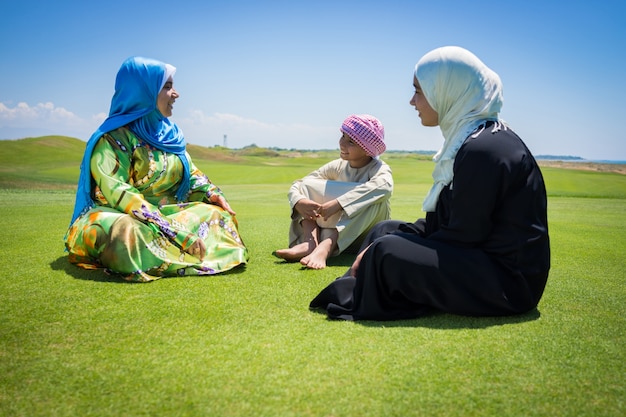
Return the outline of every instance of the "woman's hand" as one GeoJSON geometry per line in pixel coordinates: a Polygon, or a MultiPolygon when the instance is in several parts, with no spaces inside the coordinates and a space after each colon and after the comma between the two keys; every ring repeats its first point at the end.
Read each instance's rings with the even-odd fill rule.
{"type": "Polygon", "coordinates": [[[322,217],[326,220],[333,215],[343,209],[342,207],[337,200],[338,199],[334,199],[321,205],[317,212],[322,217]]]}
{"type": "Polygon", "coordinates": [[[219,206],[223,209],[228,212],[233,216],[235,216],[236,212],[232,210],[229,204],[225,198],[222,195],[213,193],[209,198],[209,201],[213,204],[219,206]]]}
{"type": "Polygon", "coordinates": [[[370,248],[371,244],[358,254],[350,269],[350,276],[355,277],[356,277],[357,272],[362,258],[365,252],[370,248]]]}
{"type": "Polygon", "coordinates": [[[198,238],[196,241],[185,250],[186,253],[197,258],[201,261],[203,261],[207,250],[206,245],[202,238],[198,238]]]}
{"type": "Polygon", "coordinates": [[[318,203],[312,200],[304,198],[300,200],[295,204],[294,208],[300,215],[306,219],[313,220],[320,216],[319,211],[322,206],[318,203]]]}

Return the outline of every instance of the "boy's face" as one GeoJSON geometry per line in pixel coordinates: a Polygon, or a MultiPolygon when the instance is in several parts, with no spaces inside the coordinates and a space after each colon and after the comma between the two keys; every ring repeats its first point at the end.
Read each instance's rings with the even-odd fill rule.
{"type": "Polygon", "coordinates": [[[339,142],[340,150],[340,155],[341,159],[348,161],[352,167],[360,167],[366,165],[370,161],[371,157],[367,155],[365,151],[351,138],[347,134],[343,133],[342,137],[341,137],[339,142]]]}

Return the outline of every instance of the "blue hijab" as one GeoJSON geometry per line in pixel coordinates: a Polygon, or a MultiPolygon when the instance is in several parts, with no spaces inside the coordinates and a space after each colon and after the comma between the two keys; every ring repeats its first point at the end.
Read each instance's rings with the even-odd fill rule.
{"type": "Polygon", "coordinates": [[[114,93],[108,117],[93,134],[87,143],[82,163],[75,203],[71,224],[82,214],[94,205],[91,195],[91,187],[92,179],[90,165],[93,150],[99,138],[106,133],[127,125],[139,138],[157,149],[177,155],[182,161],[184,169],[184,175],[176,196],[179,201],[183,201],[188,193],[190,185],[190,171],[189,162],[186,156],[186,142],[182,131],[159,111],[157,107],[157,98],[166,81],[175,73],[175,67],[152,59],[137,57],[131,57],[124,62],[117,74],[114,93]]]}

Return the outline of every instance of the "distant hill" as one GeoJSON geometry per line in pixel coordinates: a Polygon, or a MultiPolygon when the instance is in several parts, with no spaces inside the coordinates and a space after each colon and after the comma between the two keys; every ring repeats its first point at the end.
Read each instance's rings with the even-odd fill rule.
{"type": "Polygon", "coordinates": [[[535,159],[540,160],[551,160],[572,161],[582,161],[585,159],[583,158],[578,156],[560,155],[535,155],[535,159]]]}
{"type": "Polygon", "coordinates": [[[85,142],[78,139],[64,136],[42,136],[11,140],[0,140],[0,148],[3,152],[0,156],[3,160],[14,157],[18,158],[26,153],[30,157],[47,160],[53,158],[64,156],[80,154],[84,151],[85,142]]]}
{"type": "MultiPolygon", "coordinates": [[[[79,169],[86,143],[79,139],[63,136],[42,136],[13,140],[0,140],[0,188],[16,189],[61,190],[75,189],[79,173],[79,169]]],[[[210,147],[188,144],[188,151],[199,167],[216,160],[225,163],[238,163],[242,162],[255,164],[274,165],[279,159],[286,163],[288,158],[303,158],[329,161],[338,157],[338,151],[329,149],[323,150],[307,150],[264,148],[252,145],[239,149],[231,149],[218,146],[210,147]]],[[[626,165],[604,164],[588,162],[579,157],[548,155],[541,155],[537,157],[541,166],[561,168],[626,173],[626,165]]],[[[383,158],[392,165],[394,160],[403,159],[430,161],[432,153],[425,151],[387,151],[383,158]]],[[[312,162],[310,164],[317,166],[322,162],[312,162]]]]}
{"type": "Polygon", "coordinates": [[[74,188],[78,178],[78,169],[86,143],[78,139],[62,136],[44,136],[15,140],[0,140],[0,188],[28,188],[45,189],[74,188]]]}
{"type": "MultiPolygon", "coordinates": [[[[264,156],[268,157],[289,156],[299,157],[300,156],[329,155],[337,153],[337,149],[303,149],[270,147],[270,148],[259,147],[253,144],[239,149],[224,148],[220,146],[208,147],[192,144],[188,144],[188,150],[192,157],[210,160],[231,160],[236,161],[241,156],[264,156]]],[[[24,145],[33,146],[45,146],[49,148],[58,148],[55,152],[78,152],[81,158],[84,150],[85,142],[79,139],[70,137],[49,135],[45,136],[11,140],[7,139],[0,140],[1,149],[6,150],[24,145]]],[[[537,160],[584,161],[585,159],[579,156],[565,155],[534,155],[537,160]]],[[[402,150],[387,150],[385,154],[390,155],[406,154],[432,157],[437,151],[425,150],[412,151],[402,150]]]]}

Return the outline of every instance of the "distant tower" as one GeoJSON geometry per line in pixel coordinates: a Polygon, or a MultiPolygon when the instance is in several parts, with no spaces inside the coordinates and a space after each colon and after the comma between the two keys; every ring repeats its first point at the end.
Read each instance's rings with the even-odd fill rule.
{"type": "Polygon", "coordinates": [[[227,140],[227,136],[225,133],[223,136],[223,147],[227,148],[228,147],[227,140]]]}

